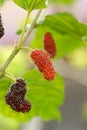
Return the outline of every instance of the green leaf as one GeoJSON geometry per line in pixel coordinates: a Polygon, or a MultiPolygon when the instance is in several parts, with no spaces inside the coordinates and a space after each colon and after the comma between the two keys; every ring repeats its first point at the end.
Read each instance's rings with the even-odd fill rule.
{"type": "Polygon", "coordinates": [[[54,2],[59,3],[66,4],[70,4],[76,0],[49,0],[49,2],[56,3],[54,2]]]}
{"type": "Polygon", "coordinates": [[[32,10],[37,9],[41,9],[46,7],[46,0],[13,0],[16,4],[26,10],[30,10],[28,9],[32,10]]]}
{"type": "Polygon", "coordinates": [[[0,0],[0,6],[2,6],[6,0],[0,0]]]}
{"type": "Polygon", "coordinates": [[[41,23],[42,26],[47,27],[53,30],[57,33],[58,33],[58,32],[62,34],[62,35],[67,34],[75,36],[80,39],[83,37],[85,37],[87,34],[87,26],[81,23],[72,15],[69,13],[65,12],[63,13],[59,13],[52,15],[50,15],[46,16],[45,20],[42,22],[41,23]]]}
{"type": "Polygon", "coordinates": [[[47,32],[51,32],[55,42],[57,49],[57,53],[56,58],[60,58],[71,52],[76,49],[80,47],[84,46],[83,38],[86,38],[87,36],[87,27],[86,25],[81,23],[77,20],[69,13],[56,13],[58,14],[50,15],[46,16],[45,20],[40,23],[39,26],[37,26],[35,38],[32,41],[31,47],[35,48],[39,48],[43,49],[43,44],[44,34],[47,32]]]}
{"type": "Polygon", "coordinates": [[[27,98],[28,96],[32,104],[32,108],[31,112],[32,116],[34,113],[34,116],[40,116],[42,119],[47,120],[56,119],[60,120],[61,119],[59,110],[58,110],[59,108],[58,107],[62,105],[64,98],[64,82],[60,75],[56,74],[55,80],[51,81],[48,81],[44,79],[41,75],[41,73],[36,70],[32,70],[30,71],[24,75],[25,80],[26,80],[29,87],[29,91],[31,92],[27,93],[27,98]]]}
{"type": "Polygon", "coordinates": [[[20,35],[22,31],[22,29],[18,29],[16,32],[17,35],[20,35]]]}
{"type": "Polygon", "coordinates": [[[29,113],[23,114],[25,113],[19,113],[12,110],[5,102],[5,96],[8,90],[11,83],[10,81],[6,79],[0,80],[0,107],[0,113],[1,113],[5,116],[12,118],[19,121],[27,121],[29,120],[33,117],[38,116],[45,120],[49,120],[56,119],[60,121],[61,119],[60,111],[59,110],[59,106],[61,106],[63,102],[64,98],[64,82],[60,75],[56,74],[55,80],[51,81],[48,81],[43,78],[39,72],[35,70],[32,70],[28,72],[23,76],[27,84],[27,92],[26,99],[30,101],[32,105],[32,107],[29,113]]]}
{"type": "Polygon", "coordinates": [[[46,32],[51,32],[54,39],[56,45],[57,53],[55,58],[59,58],[63,57],[68,54],[75,50],[76,49],[81,47],[85,45],[84,44],[83,41],[71,35],[62,35],[56,32],[55,31],[55,30],[50,29],[46,27],[45,29],[42,27],[38,27],[36,31],[36,34],[34,38],[31,42],[31,47],[34,48],[38,48],[43,49],[43,42],[44,36],[46,32]]]}

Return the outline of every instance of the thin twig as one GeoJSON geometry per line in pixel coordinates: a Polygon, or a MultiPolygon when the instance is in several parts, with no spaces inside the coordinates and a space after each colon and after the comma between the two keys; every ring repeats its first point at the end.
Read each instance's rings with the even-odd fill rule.
{"type": "Polygon", "coordinates": [[[35,18],[31,24],[30,28],[29,29],[26,33],[24,37],[23,42],[24,43],[30,34],[36,23],[36,22],[38,19],[40,15],[42,10],[39,10],[35,18]]]}
{"type": "Polygon", "coordinates": [[[23,38],[25,31],[28,20],[30,13],[28,10],[27,16],[25,22],[24,29],[23,27],[22,33],[20,39],[18,43],[18,46],[16,46],[6,61],[3,65],[0,70],[0,77],[1,79],[4,75],[3,76],[4,72],[14,58],[20,50],[23,44],[26,40],[30,34],[33,29],[35,25],[37,20],[38,20],[39,16],[40,16],[41,10],[39,10],[37,14],[30,27],[24,38],[23,38]]]}

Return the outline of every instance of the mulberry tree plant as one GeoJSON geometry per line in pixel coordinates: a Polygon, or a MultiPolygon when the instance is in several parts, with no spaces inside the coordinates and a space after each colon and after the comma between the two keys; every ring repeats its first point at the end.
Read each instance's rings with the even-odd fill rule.
{"type": "MultiPolygon", "coordinates": [[[[44,0],[13,0],[14,3],[18,6],[26,10],[26,17],[24,25],[20,35],[19,40],[15,47],[13,49],[10,55],[0,68],[0,113],[7,117],[14,118],[15,120],[22,121],[27,121],[36,116],[38,116],[45,120],[51,120],[55,119],[61,122],[60,106],[63,104],[64,100],[64,81],[62,77],[55,70],[53,63],[56,59],[62,58],[64,56],[68,53],[79,47],[84,46],[86,45],[87,27],[85,24],[81,23],[71,14],[67,12],[63,12],[45,16],[45,17],[42,21],[40,18],[40,14],[42,13],[43,9],[48,7],[48,1],[44,0]],[[23,72],[23,74],[19,75],[19,77],[14,76],[13,74],[7,71],[8,66],[10,65],[12,61],[19,52],[24,49],[28,50],[29,54],[27,58],[28,59],[29,58],[32,63],[33,67],[32,69],[28,69],[26,73],[23,72]],[[38,10],[38,11],[34,19],[27,30],[26,29],[31,12],[36,9],[38,10]],[[25,42],[30,35],[33,30],[36,32],[34,38],[32,39],[31,44],[24,45],[25,42]],[[39,23],[38,21],[39,18],[39,23]]],[[[0,15],[0,39],[4,36],[5,32],[5,28],[3,26],[2,22],[3,16],[0,15]]]]}

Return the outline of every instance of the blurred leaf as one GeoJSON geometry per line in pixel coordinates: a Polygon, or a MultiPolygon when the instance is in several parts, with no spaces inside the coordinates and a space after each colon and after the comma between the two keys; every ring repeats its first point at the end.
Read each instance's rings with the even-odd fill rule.
{"type": "Polygon", "coordinates": [[[49,0],[49,2],[56,3],[54,2],[65,4],[70,4],[76,0],[49,0]]]}
{"type": "Polygon", "coordinates": [[[12,110],[5,102],[5,97],[6,93],[8,90],[11,83],[9,80],[5,79],[0,80],[0,107],[0,113],[8,117],[13,118],[16,120],[21,121],[27,121],[33,117],[38,116],[40,116],[42,119],[47,120],[56,119],[60,121],[61,119],[59,108],[62,104],[64,99],[64,83],[62,78],[61,78],[57,73],[54,81],[48,81],[44,79],[43,78],[39,72],[35,70],[32,70],[28,72],[23,76],[27,84],[27,93],[26,98],[31,102],[32,106],[32,108],[29,113],[23,114],[25,113],[19,113],[12,110]]]}
{"type": "Polygon", "coordinates": [[[80,48],[76,50],[72,53],[71,54],[66,56],[66,60],[72,65],[75,67],[79,68],[81,68],[79,69],[84,68],[82,69],[87,68],[87,48],[85,47],[81,47],[83,48],[80,48]]]}
{"type": "MultiPolygon", "coordinates": [[[[27,68],[28,65],[29,67],[28,62],[29,59],[27,59],[27,55],[29,55],[29,52],[25,51],[24,52],[23,50],[19,52],[17,56],[16,56],[8,67],[7,70],[8,72],[12,72],[15,76],[18,76],[25,72],[27,68]]],[[[11,46],[2,46],[0,49],[0,66],[2,66],[2,65],[7,59],[13,49],[13,47],[11,46]]]]}
{"type": "Polygon", "coordinates": [[[17,35],[20,35],[22,31],[22,29],[18,29],[16,32],[17,35]]]}
{"type": "Polygon", "coordinates": [[[83,104],[82,111],[82,116],[83,118],[86,122],[87,124],[87,101],[83,104]]]}
{"type": "Polygon", "coordinates": [[[2,6],[6,0],[0,0],[0,6],[2,6]]]}
{"type": "Polygon", "coordinates": [[[13,0],[16,4],[26,10],[30,10],[28,9],[32,10],[37,9],[41,9],[46,7],[46,0],[13,0]]]}
{"type": "Polygon", "coordinates": [[[9,118],[4,117],[1,113],[0,115],[0,130],[19,130],[20,124],[21,123],[16,122],[16,121],[9,118]]]}

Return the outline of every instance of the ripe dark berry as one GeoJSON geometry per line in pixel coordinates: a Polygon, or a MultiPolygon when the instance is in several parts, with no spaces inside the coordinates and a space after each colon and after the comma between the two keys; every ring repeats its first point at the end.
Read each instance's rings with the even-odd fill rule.
{"type": "Polygon", "coordinates": [[[51,58],[54,58],[56,54],[56,46],[53,38],[51,33],[49,32],[47,32],[44,37],[44,48],[49,54],[51,58]]]}
{"type": "Polygon", "coordinates": [[[24,100],[20,106],[20,110],[22,113],[29,112],[30,108],[31,110],[31,105],[29,101],[25,100],[24,100]]]}
{"type": "Polygon", "coordinates": [[[32,51],[30,55],[30,56],[34,62],[37,66],[39,71],[43,74],[44,78],[48,80],[53,80],[55,76],[54,66],[53,68],[51,61],[50,62],[49,57],[47,53],[47,52],[37,49],[36,49],[32,51]]]}
{"type": "Polygon", "coordinates": [[[24,80],[20,78],[15,81],[17,82],[25,86],[26,86],[26,84],[24,80]]]}
{"type": "Polygon", "coordinates": [[[6,96],[5,95],[6,102],[9,106],[10,105],[11,108],[16,111],[19,111],[20,105],[21,101],[22,103],[21,97],[16,97],[12,92],[8,92],[6,96]]]}
{"type": "Polygon", "coordinates": [[[1,15],[0,13],[0,39],[4,34],[4,29],[2,24],[1,15]]]}
{"type": "Polygon", "coordinates": [[[11,84],[11,89],[10,87],[11,90],[16,96],[19,95],[23,97],[25,96],[26,90],[26,86],[18,82],[16,84],[15,82],[12,86],[11,84]]]}
{"type": "Polygon", "coordinates": [[[28,101],[24,99],[26,91],[26,82],[25,84],[24,80],[20,79],[18,79],[17,78],[16,83],[12,84],[9,91],[5,97],[6,102],[11,108],[12,109],[16,111],[17,112],[23,112],[21,113],[29,112],[30,108],[31,110],[31,105],[28,101]]]}
{"type": "Polygon", "coordinates": [[[10,105],[14,103],[11,102],[14,102],[15,98],[16,98],[13,93],[9,91],[5,97],[6,103],[10,105]]]}

